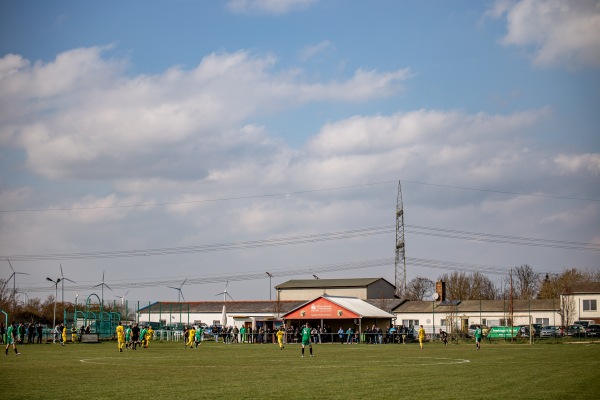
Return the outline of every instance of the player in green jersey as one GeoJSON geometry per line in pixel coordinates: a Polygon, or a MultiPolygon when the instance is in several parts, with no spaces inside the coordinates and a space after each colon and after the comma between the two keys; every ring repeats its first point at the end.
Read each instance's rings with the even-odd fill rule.
{"type": "Polygon", "coordinates": [[[16,329],[14,321],[12,324],[9,324],[6,333],[6,343],[7,343],[5,351],[5,355],[8,355],[8,351],[11,343],[16,355],[20,355],[16,347],[16,329]]]}
{"type": "Polygon", "coordinates": [[[304,357],[304,352],[305,346],[309,345],[310,354],[312,358],[314,356],[313,351],[311,340],[311,333],[310,324],[306,323],[301,332],[302,342],[302,357],[304,357]]]}

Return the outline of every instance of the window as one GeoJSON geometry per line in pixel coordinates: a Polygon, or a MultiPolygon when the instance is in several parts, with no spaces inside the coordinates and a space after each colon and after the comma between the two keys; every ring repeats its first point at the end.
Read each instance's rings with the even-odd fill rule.
{"type": "Polygon", "coordinates": [[[487,319],[483,318],[482,317],[481,324],[483,325],[487,325],[487,319]]]}
{"type": "Polygon", "coordinates": [[[535,323],[538,324],[543,325],[541,326],[546,326],[550,325],[549,322],[549,318],[536,318],[535,323]]]}
{"type": "Polygon", "coordinates": [[[402,324],[407,327],[410,328],[414,327],[415,326],[419,326],[419,320],[402,320],[402,324]]]}
{"type": "Polygon", "coordinates": [[[442,326],[447,326],[447,320],[445,319],[441,319],[440,323],[441,323],[442,326]]]}
{"type": "Polygon", "coordinates": [[[582,300],[583,311],[597,311],[597,300],[582,300]]]}

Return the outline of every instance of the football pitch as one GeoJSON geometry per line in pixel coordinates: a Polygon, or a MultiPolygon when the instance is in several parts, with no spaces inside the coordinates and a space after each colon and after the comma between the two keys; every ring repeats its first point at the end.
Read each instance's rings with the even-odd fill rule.
{"type": "Polygon", "coordinates": [[[395,345],[352,345],[328,344],[314,345],[314,358],[307,352],[301,359],[301,345],[287,344],[283,350],[273,344],[229,344],[205,342],[197,349],[184,348],[182,342],[151,342],[150,348],[118,352],[115,341],[97,344],[68,344],[64,347],[57,344],[25,345],[19,347],[21,355],[16,356],[12,349],[0,361],[0,397],[8,399],[117,399],[121,398],[234,399],[280,398],[293,399],[382,399],[405,398],[432,399],[520,399],[573,397],[582,398],[596,398],[600,390],[600,343],[552,344],[533,344],[484,343],[478,352],[473,344],[454,344],[426,343],[423,351],[417,344],[395,345]]]}

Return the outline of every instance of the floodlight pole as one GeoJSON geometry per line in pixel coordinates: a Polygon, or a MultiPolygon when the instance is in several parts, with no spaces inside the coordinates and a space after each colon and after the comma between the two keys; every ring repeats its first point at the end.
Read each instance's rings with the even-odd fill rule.
{"type": "Polygon", "coordinates": [[[271,302],[272,298],[272,288],[271,284],[272,274],[268,272],[265,273],[269,276],[269,299],[271,302]]]}

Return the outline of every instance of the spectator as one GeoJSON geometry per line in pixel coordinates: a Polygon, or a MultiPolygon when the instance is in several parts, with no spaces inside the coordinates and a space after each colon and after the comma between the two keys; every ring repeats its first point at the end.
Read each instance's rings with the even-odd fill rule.
{"type": "Polygon", "coordinates": [[[42,325],[39,323],[38,322],[36,329],[37,338],[37,342],[38,344],[42,344],[42,340],[43,330],[42,325]]]}
{"type": "Polygon", "coordinates": [[[347,342],[348,344],[352,344],[353,339],[353,335],[354,333],[352,328],[350,326],[347,331],[346,333],[347,337],[347,342]]]}
{"type": "Polygon", "coordinates": [[[339,330],[338,331],[339,340],[342,345],[344,342],[344,331],[342,327],[340,326],[339,330]]]}
{"type": "Polygon", "coordinates": [[[30,344],[34,342],[35,330],[35,325],[32,323],[31,323],[27,326],[28,344],[30,344]]]}
{"type": "Polygon", "coordinates": [[[18,327],[18,333],[19,343],[22,344],[24,343],[24,339],[26,331],[26,329],[23,323],[20,323],[18,327]]]}

